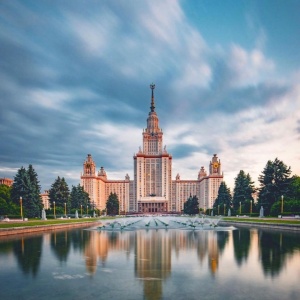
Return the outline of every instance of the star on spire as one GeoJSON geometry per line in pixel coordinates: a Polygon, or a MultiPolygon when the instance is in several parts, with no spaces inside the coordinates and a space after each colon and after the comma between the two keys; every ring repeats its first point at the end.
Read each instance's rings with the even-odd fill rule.
{"type": "Polygon", "coordinates": [[[150,106],[151,112],[154,112],[155,110],[154,95],[155,84],[152,83],[151,85],[150,83],[150,87],[152,91],[151,102],[151,108],[150,106]]]}

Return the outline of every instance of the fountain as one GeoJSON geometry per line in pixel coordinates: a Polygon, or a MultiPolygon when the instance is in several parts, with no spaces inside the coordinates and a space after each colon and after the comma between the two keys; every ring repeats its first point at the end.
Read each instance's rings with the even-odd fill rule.
{"type": "MultiPolygon", "coordinates": [[[[110,220],[104,221],[100,221],[101,225],[96,227],[96,229],[101,230],[109,230],[107,231],[114,230],[131,230],[136,228],[134,224],[135,224],[141,221],[141,218],[120,218],[112,221],[110,220]]],[[[144,220],[145,227],[146,225],[150,226],[150,221],[152,220],[144,220]]]]}
{"type": "Polygon", "coordinates": [[[78,219],[79,218],[77,209],[75,212],[75,218],[78,219]]]}
{"type": "Polygon", "coordinates": [[[219,227],[218,224],[221,218],[217,217],[206,216],[202,216],[202,218],[195,217],[195,218],[186,217],[170,216],[161,216],[157,217],[132,217],[120,218],[113,220],[101,221],[101,225],[94,228],[98,230],[115,231],[131,230],[148,229],[171,229],[194,230],[223,230],[225,227],[219,227]]]}

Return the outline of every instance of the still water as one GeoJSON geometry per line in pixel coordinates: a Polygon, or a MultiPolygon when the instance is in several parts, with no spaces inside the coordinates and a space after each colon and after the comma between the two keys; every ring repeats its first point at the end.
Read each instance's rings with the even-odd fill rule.
{"type": "Polygon", "coordinates": [[[78,229],[39,234],[0,238],[0,299],[124,299],[277,299],[300,299],[300,233],[271,231],[256,229],[212,230],[198,231],[173,229],[124,231],[102,231],[78,229]]]}

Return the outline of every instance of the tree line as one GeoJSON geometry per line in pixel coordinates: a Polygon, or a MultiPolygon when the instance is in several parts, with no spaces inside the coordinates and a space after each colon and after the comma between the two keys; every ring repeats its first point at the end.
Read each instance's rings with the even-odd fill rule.
{"type": "MultiPolygon", "coordinates": [[[[41,217],[41,212],[43,208],[43,204],[41,196],[41,187],[39,183],[38,176],[32,165],[29,165],[27,169],[23,167],[20,168],[14,178],[14,181],[11,187],[4,185],[0,185],[0,216],[8,215],[16,217],[21,216],[29,218],[37,218],[41,217]]],[[[79,184],[76,186],[72,186],[71,191],[65,179],[58,176],[49,189],[49,199],[50,209],[46,212],[53,215],[54,211],[54,207],[55,205],[56,214],[61,215],[75,213],[75,210],[79,210],[82,206],[84,210],[89,206],[90,210],[94,209],[89,197],[88,193],[84,191],[83,187],[79,184]]]]}

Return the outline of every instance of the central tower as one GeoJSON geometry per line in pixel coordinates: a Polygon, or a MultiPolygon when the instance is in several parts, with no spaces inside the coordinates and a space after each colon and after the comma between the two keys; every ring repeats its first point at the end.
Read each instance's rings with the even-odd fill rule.
{"type": "Polygon", "coordinates": [[[154,84],[151,84],[150,87],[152,91],[151,102],[150,111],[147,120],[147,127],[143,132],[143,153],[147,155],[158,155],[162,153],[162,143],[163,133],[161,129],[159,127],[159,120],[155,110],[154,92],[155,86],[154,84]]]}
{"type": "Polygon", "coordinates": [[[143,149],[140,148],[138,153],[134,155],[134,176],[135,194],[137,201],[136,211],[144,213],[159,212],[166,212],[170,210],[172,182],[172,156],[168,154],[165,146],[163,149],[163,133],[159,126],[159,120],[155,108],[155,104],[154,93],[155,85],[151,83],[151,105],[147,120],[147,128],[143,130],[143,149]]]}

